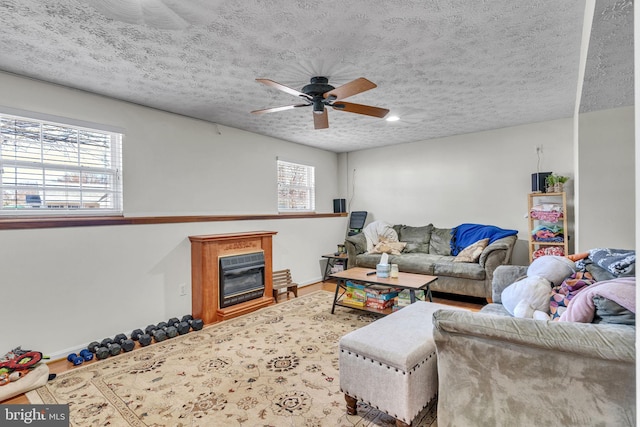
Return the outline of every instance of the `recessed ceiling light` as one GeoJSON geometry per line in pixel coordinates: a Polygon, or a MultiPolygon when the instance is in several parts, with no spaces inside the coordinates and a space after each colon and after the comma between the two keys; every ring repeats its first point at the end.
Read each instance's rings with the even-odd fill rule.
{"type": "Polygon", "coordinates": [[[401,119],[397,116],[394,115],[389,117],[385,120],[391,122],[392,122],[400,120],[401,119]]]}

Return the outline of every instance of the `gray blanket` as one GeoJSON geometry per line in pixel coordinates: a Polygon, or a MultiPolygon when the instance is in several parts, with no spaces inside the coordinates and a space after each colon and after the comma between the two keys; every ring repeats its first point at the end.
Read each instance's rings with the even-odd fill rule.
{"type": "Polygon", "coordinates": [[[635,274],[635,262],[636,258],[634,250],[628,250],[605,248],[597,248],[589,250],[589,258],[596,264],[618,277],[623,276],[630,276],[635,274]]]}

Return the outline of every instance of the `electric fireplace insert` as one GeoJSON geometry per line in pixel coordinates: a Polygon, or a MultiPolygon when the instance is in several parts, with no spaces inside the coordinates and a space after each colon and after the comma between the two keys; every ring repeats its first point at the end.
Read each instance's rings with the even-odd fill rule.
{"type": "Polygon", "coordinates": [[[220,299],[220,308],[224,308],[250,300],[262,297],[264,293],[265,283],[265,269],[264,252],[258,252],[236,255],[223,256],[219,257],[220,271],[219,275],[220,299]]]}

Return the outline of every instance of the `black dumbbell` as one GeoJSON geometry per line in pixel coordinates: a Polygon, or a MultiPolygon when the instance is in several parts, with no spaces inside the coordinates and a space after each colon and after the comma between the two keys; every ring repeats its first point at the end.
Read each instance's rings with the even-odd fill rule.
{"type": "Polygon", "coordinates": [[[126,335],[121,333],[121,334],[116,335],[114,338],[114,342],[120,345],[122,349],[124,352],[128,352],[134,349],[135,345],[134,341],[132,339],[128,339],[126,335]]]}
{"type": "Polygon", "coordinates": [[[187,322],[190,326],[192,330],[197,331],[202,329],[204,325],[203,320],[201,319],[194,319],[192,315],[188,314],[182,317],[182,321],[187,322]]]}
{"type": "Polygon", "coordinates": [[[110,355],[109,351],[106,346],[102,346],[99,342],[95,341],[91,342],[88,346],[89,351],[95,354],[97,359],[100,360],[105,359],[110,355]]]}
{"type": "Polygon", "coordinates": [[[180,321],[177,317],[176,319],[175,317],[168,320],[168,325],[171,326],[175,327],[179,335],[182,335],[188,333],[190,329],[190,327],[189,323],[185,321],[180,321]]]}
{"type": "Polygon", "coordinates": [[[157,325],[150,324],[145,328],[145,332],[151,336],[152,336],[155,341],[159,342],[163,341],[167,339],[167,335],[165,331],[157,326],[157,325]]]}
{"type": "Polygon", "coordinates": [[[150,344],[151,344],[152,340],[151,336],[140,329],[137,329],[132,332],[131,337],[132,341],[138,341],[142,347],[146,346],[150,344]]]}
{"type": "Polygon", "coordinates": [[[93,353],[92,353],[87,349],[83,349],[79,354],[73,353],[69,354],[67,358],[67,360],[71,362],[76,366],[81,364],[85,361],[89,361],[93,359],[93,353]]]}
{"type": "Polygon", "coordinates": [[[106,348],[111,356],[119,355],[122,350],[121,346],[113,340],[110,338],[106,338],[101,341],[101,345],[106,348]]]}
{"type": "Polygon", "coordinates": [[[157,325],[158,329],[162,329],[166,334],[168,339],[169,338],[173,338],[177,336],[178,335],[178,331],[177,330],[174,326],[170,325],[166,322],[161,322],[157,325]]]}

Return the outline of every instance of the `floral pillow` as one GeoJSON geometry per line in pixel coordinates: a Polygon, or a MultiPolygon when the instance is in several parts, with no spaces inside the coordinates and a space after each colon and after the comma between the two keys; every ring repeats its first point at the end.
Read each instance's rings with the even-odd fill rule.
{"type": "Polygon", "coordinates": [[[376,244],[370,253],[375,254],[387,253],[394,255],[399,255],[406,246],[406,242],[388,242],[382,241],[376,244]]]}
{"type": "Polygon", "coordinates": [[[489,238],[485,238],[474,243],[468,246],[464,249],[458,253],[458,255],[454,258],[453,262],[459,262],[474,263],[478,261],[484,249],[488,246],[489,238]]]}

